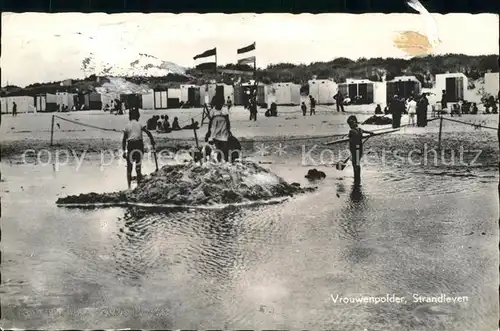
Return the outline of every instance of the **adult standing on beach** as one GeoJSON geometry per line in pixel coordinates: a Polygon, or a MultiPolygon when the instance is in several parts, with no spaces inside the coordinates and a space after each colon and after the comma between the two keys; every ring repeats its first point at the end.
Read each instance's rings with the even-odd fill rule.
{"type": "Polygon", "coordinates": [[[418,101],[417,108],[417,126],[422,127],[426,127],[427,125],[427,114],[429,102],[425,94],[423,94],[418,101]]]}
{"type": "Polygon", "coordinates": [[[408,109],[409,119],[409,124],[415,126],[415,115],[417,115],[417,122],[418,124],[419,114],[418,112],[417,114],[417,102],[412,98],[414,97],[410,97],[408,100],[408,106],[407,104],[408,109]]]}
{"type": "Polygon", "coordinates": [[[255,122],[257,119],[257,104],[255,96],[250,99],[249,107],[250,115],[250,120],[252,120],[252,118],[255,122]]]}
{"type": "Polygon", "coordinates": [[[334,97],[334,98],[336,102],[336,106],[337,112],[340,112],[340,109],[342,112],[346,112],[344,110],[344,97],[341,91],[339,89],[338,92],[334,97]]]}
{"type": "Polygon", "coordinates": [[[404,104],[402,100],[400,100],[399,96],[395,95],[392,101],[391,100],[390,110],[392,114],[392,127],[395,128],[399,128],[401,124],[401,117],[404,110],[404,104]]]}

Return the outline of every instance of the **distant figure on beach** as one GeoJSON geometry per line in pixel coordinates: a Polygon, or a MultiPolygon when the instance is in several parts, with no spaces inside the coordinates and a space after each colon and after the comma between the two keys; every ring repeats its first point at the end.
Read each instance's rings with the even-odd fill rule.
{"type": "Polygon", "coordinates": [[[170,129],[169,117],[166,114],[164,117],[163,126],[163,131],[168,132],[172,131],[170,129]]]}
{"type": "Polygon", "coordinates": [[[127,162],[127,180],[128,188],[131,189],[132,173],[133,164],[135,164],[138,185],[141,182],[142,178],[141,168],[142,158],[144,152],[143,133],[144,132],[148,135],[153,149],[155,148],[155,142],[152,134],[143,126],[139,122],[140,115],[138,109],[133,108],[129,112],[129,122],[123,131],[122,147],[123,155],[127,162]]]}
{"type": "Polygon", "coordinates": [[[446,91],[447,90],[442,90],[441,105],[441,109],[442,111],[447,109],[448,97],[446,91]]]}
{"type": "Polygon", "coordinates": [[[309,94],[310,104],[310,116],[315,115],[316,100],[310,95],[309,94]]]}
{"type": "Polygon", "coordinates": [[[344,111],[344,97],[340,90],[339,90],[337,94],[334,97],[334,98],[336,102],[336,106],[337,112],[340,112],[340,109],[343,113],[344,111]]]}
{"type": "Polygon", "coordinates": [[[386,105],[384,109],[384,114],[386,115],[390,114],[390,112],[389,105],[386,105]]]}
{"type": "Polygon", "coordinates": [[[12,112],[12,116],[15,117],[17,116],[17,106],[16,102],[13,102],[12,112]]]}
{"type": "Polygon", "coordinates": [[[177,117],[174,117],[174,119],[172,123],[172,130],[181,130],[181,128],[179,124],[178,119],[177,117]]]}
{"type": "Polygon", "coordinates": [[[427,114],[428,110],[429,102],[425,93],[419,98],[419,99],[417,103],[417,126],[420,127],[426,127],[427,125],[427,114]]]}
{"type": "Polygon", "coordinates": [[[213,114],[209,122],[208,127],[208,131],[205,137],[205,141],[214,146],[217,151],[217,159],[219,163],[223,158],[227,162],[229,158],[229,147],[228,142],[230,134],[230,123],[229,116],[223,113],[221,109],[216,109],[213,114]]]}
{"type": "Polygon", "coordinates": [[[375,109],[375,115],[379,115],[383,114],[380,104],[377,104],[376,108],[375,109]]]}
{"type": "Polygon", "coordinates": [[[415,116],[417,115],[418,118],[417,111],[417,102],[412,98],[414,97],[410,97],[408,101],[407,108],[407,109],[409,116],[409,124],[413,126],[415,126],[415,116]]]}
{"type": "Polygon", "coordinates": [[[301,109],[304,117],[305,115],[306,117],[307,111],[307,107],[305,103],[306,102],[302,102],[301,109]]]}
{"type": "Polygon", "coordinates": [[[250,99],[249,107],[250,113],[250,120],[252,120],[252,118],[255,122],[257,119],[257,104],[255,96],[250,99]]]}
{"type": "Polygon", "coordinates": [[[352,115],[348,118],[347,122],[350,128],[349,135],[349,146],[354,173],[354,183],[359,185],[361,182],[361,168],[360,164],[363,152],[363,133],[373,134],[373,132],[362,130],[358,125],[358,121],[356,116],[352,115]]]}
{"type": "Polygon", "coordinates": [[[399,128],[401,124],[401,117],[404,111],[404,104],[402,100],[400,100],[399,96],[395,95],[392,100],[390,106],[390,111],[392,115],[392,127],[395,128],[399,128]]]}
{"type": "Polygon", "coordinates": [[[274,101],[272,104],[271,102],[270,108],[265,112],[265,116],[268,117],[276,117],[278,116],[277,109],[277,105],[274,101]]]}
{"type": "Polygon", "coordinates": [[[470,114],[477,115],[478,113],[478,108],[476,103],[473,103],[471,107],[470,114]]]}
{"type": "Polygon", "coordinates": [[[228,111],[229,112],[232,106],[232,102],[229,96],[227,98],[226,104],[228,111]]]}

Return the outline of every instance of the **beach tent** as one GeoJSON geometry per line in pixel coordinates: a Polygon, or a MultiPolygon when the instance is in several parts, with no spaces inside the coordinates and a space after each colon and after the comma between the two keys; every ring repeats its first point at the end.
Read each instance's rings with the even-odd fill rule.
{"type": "Polygon", "coordinates": [[[86,109],[91,110],[98,110],[102,109],[102,107],[101,94],[100,94],[96,92],[91,92],[84,95],[84,104],[86,109]]]}
{"type": "Polygon", "coordinates": [[[0,98],[0,103],[1,113],[12,113],[13,103],[15,102],[17,106],[17,113],[21,113],[34,112],[35,108],[34,109],[35,101],[32,96],[13,96],[11,97],[4,97],[0,98]]]}
{"type": "MultiPolygon", "coordinates": [[[[126,109],[131,109],[132,107],[136,107],[140,109],[143,109],[142,104],[142,94],[130,93],[132,94],[120,94],[120,101],[122,102],[126,109]]],[[[94,108],[89,108],[92,109],[94,108]]]]}
{"type": "Polygon", "coordinates": [[[58,110],[57,101],[57,96],[56,94],[46,93],[45,96],[45,111],[50,112],[56,111],[58,110]]]}
{"type": "MultiPolygon", "coordinates": [[[[375,102],[380,103],[380,100],[375,100],[374,89],[377,82],[373,82],[369,80],[365,79],[358,80],[356,79],[347,79],[345,83],[339,84],[339,89],[345,97],[349,97],[352,101],[357,96],[361,97],[359,104],[371,104],[375,102]]],[[[385,97],[384,99],[382,102],[385,102],[385,97]]]]}
{"type": "Polygon", "coordinates": [[[74,95],[73,93],[61,92],[57,92],[56,95],[56,102],[58,106],[67,106],[70,111],[74,105],[74,95]]]}
{"type": "Polygon", "coordinates": [[[272,86],[275,91],[275,97],[276,101],[275,101],[277,105],[299,105],[301,100],[300,91],[300,85],[291,83],[276,83],[272,85],[272,86]]]}
{"type": "Polygon", "coordinates": [[[333,104],[334,100],[333,98],[337,91],[337,84],[330,80],[318,80],[314,79],[308,81],[309,89],[309,93],[317,102],[317,104],[333,104]]]}
{"type": "Polygon", "coordinates": [[[446,91],[448,98],[448,102],[452,103],[456,103],[460,99],[464,99],[467,90],[468,82],[468,78],[462,73],[447,73],[443,74],[436,74],[436,94],[440,101],[442,94],[442,90],[446,91]]]}
{"type": "Polygon", "coordinates": [[[198,86],[189,84],[187,85],[180,85],[180,101],[184,102],[184,103],[188,102],[189,98],[189,88],[196,87],[198,86]]]}
{"type": "Polygon", "coordinates": [[[181,97],[181,89],[179,88],[168,88],[167,93],[167,108],[178,108],[180,107],[181,97]]]}
{"type": "MultiPolygon", "coordinates": [[[[245,105],[248,100],[250,95],[255,89],[255,82],[249,82],[234,86],[234,99],[235,105],[245,105]]],[[[257,101],[258,105],[269,104],[276,101],[273,97],[275,93],[274,86],[261,83],[257,83],[257,101]]]]}
{"type": "Polygon", "coordinates": [[[490,73],[485,73],[484,82],[484,92],[493,96],[497,97],[500,87],[500,77],[499,72],[488,72],[490,73]]]}
{"type": "Polygon", "coordinates": [[[153,109],[166,109],[168,106],[168,91],[166,90],[154,90],[153,93],[153,109]]]}
{"type": "Polygon", "coordinates": [[[35,98],[35,107],[37,112],[45,112],[46,110],[46,94],[38,94],[35,98]]]}
{"type": "Polygon", "coordinates": [[[422,88],[420,81],[414,76],[399,76],[390,81],[387,81],[386,85],[387,95],[385,99],[388,103],[392,99],[394,95],[398,94],[401,97],[407,98],[413,95],[420,95],[422,88]]]}
{"type": "Polygon", "coordinates": [[[148,91],[147,92],[147,93],[142,94],[142,109],[146,109],[150,110],[151,109],[155,109],[154,100],[154,95],[155,91],[152,89],[148,91]]]}
{"type": "Polygon", "coordinates": [[[387,99],[386,97],[387,95],[387,84],[384,82],[373,82],[373,89],[374,87],[373,94],[374,98],[373,102],[376,104],[380,104],[381,106],[385,104],[387,99]]]}

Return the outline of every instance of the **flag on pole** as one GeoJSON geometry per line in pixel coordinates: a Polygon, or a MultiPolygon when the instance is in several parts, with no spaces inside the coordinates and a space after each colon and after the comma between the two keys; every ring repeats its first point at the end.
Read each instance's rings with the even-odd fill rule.
{"type": "Polygon", "coordinates": [[[256,58],[254,53],[255,49],[255,42],[250,45],[237,49],[237,54],[239,55],[238,64],[256,65],[255,64],[256,58]]]}
{"type": "Polygon", "coordinates": [[[196,69],[201,70],[216,70],[217,63],[217,59],[216,48],[211,49],[207,50],[206,51],[195,56],[192,58],[197,62],[196,66],[196,69]]]}

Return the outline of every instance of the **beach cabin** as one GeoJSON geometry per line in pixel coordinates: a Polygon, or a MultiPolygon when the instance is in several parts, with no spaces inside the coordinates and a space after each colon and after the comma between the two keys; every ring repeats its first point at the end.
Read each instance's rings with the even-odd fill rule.
{"type": "Polygon", "coordinates": [[[31,96],[12,96],[10,97],[4,97],[0,98],[0,107],[1,113],[12,113],[13,105],[15,101],[17,108],[17,113],[22,113],[35,112],[35,99],[31,96]]]}
{"type": "Polygon", "coordinates": [[[468,78],[462,73],[447,73],[443,74],[436,74],[436,83],[435,88],[437,97],[440,101],[442,96],[442,91],[445,90],[448,97],[448,103],[457,103],[460,99],[464,99],[467,90],[468,82],[468,78]]]}
{"type": "Polygon", "coordinates": [[[337,84],[330,80],[318,80],[314,79],[308,81],[309,89],[309,93],[317,102],[317,104],[333,104],[334,100],[333,98],[337,92],[337,84]]]}
{"type": "Polygon", "coordinates": [[[187,84],[185,85],[181,85],[180,88],[181,95],[180,96],[180,101],[187,105],[194,107],[200,107],[202,98],[201,95],[201,88],[202,90],[204,86],[200,87],[196,85],[187,84]]]}
{"type": "Polygon", "coordinates": [[[500,77],[499,72],[487,72],[489,73],[485,73],[484,82],[484,92],[495,97],[497,97],[500,89],[500,77]]]}
{"type": "Polygon", "coordinates": [[[96,92],[89,92],[91,93],[84,94],[84,101],[85,109],[90,110],[100,110],[102,109],[102,105],[101,94],[100,94],[96,92]]]}
{"type": "Polygon", "coordinates": [[[168,88],[167,93],[167,107],[170,108],[178,108],[180,107],[181,97],[181,89],[179,88],[168,88]]]}
{"type": "Polygon", "coordinates": [[[375,82],[365,79],[347,79],[345,83],[338,84],[338,88],[345,97],[349,97],[353,103],[360,104],[370,104],[374,103],[378,104],[382,104],[386,102],[386,94],[382,92],[384,92],[386,84],[383,82],[375,82]]]}
{"type": "MultiPolygon", "coordinates": [[[[136,107],[140,109],[143,109],[142,104],[142,94],[131,93],[129,94],[120,94],[120,100],[124,105],[126,110],[127,109],[131,109],[132,107],[136,107]]],[[[94,108],[89,108],[92,109],[94,108]]]]}
{"type": "Polygon", "coordinates": [[[75,103],[74,102],[74,95],[73,93],[61,92],[56,92],[56,102],[58,107],[66,106],[68,110],[71,110],[73,107],[75,103]]]}
{"type": "Polygon", "coordinates": [[[35,101],[35,108],[37,112],[42,112],[46,111],[46,95],[44,94],[39,94],[34,97],[35,101]]]}
{"type": "Polygon", "coordinates": [[[53,112],[58,110],[57,99],[57,95],[55,94],[48,93],[46,94],[45,95],[45,111],[49,112],[53,112]]]}
{"type": "Polygon", "coordinates": [[[166,89],[164,90],[154,90],[153,93],[153,109],[167,109],[168,107],[168,90],[166,89]]]}
{"type": "Polygon", "coordinates": [[[407,98],[413,95],[418,96],[421,92],[422,86],[419,80],[414,76],[399,76],[391,80],[386,82],[387,90],[385,101],[389,102],[396,94],[401,97],[407,98]]]}
{"type": "Polygon", "coordinates": [[[274,97],[274,89],[271,85],[267,85],[259,82],[256,86],[254,82],[249,82],[233,86],[233,96],[235,105],[247,105],[250,97],[253,91],[257,90],[257,104],[260,105],[269,104],[275,101],[274,97]]]}
{"type": "Polygon", "coordinates": [[[274,102],[278,105],[300,105],[301,100],[300,89],[301,85],[290,83],[276,83],[271,86],[274,90],[275,100],[274,102]]]}

